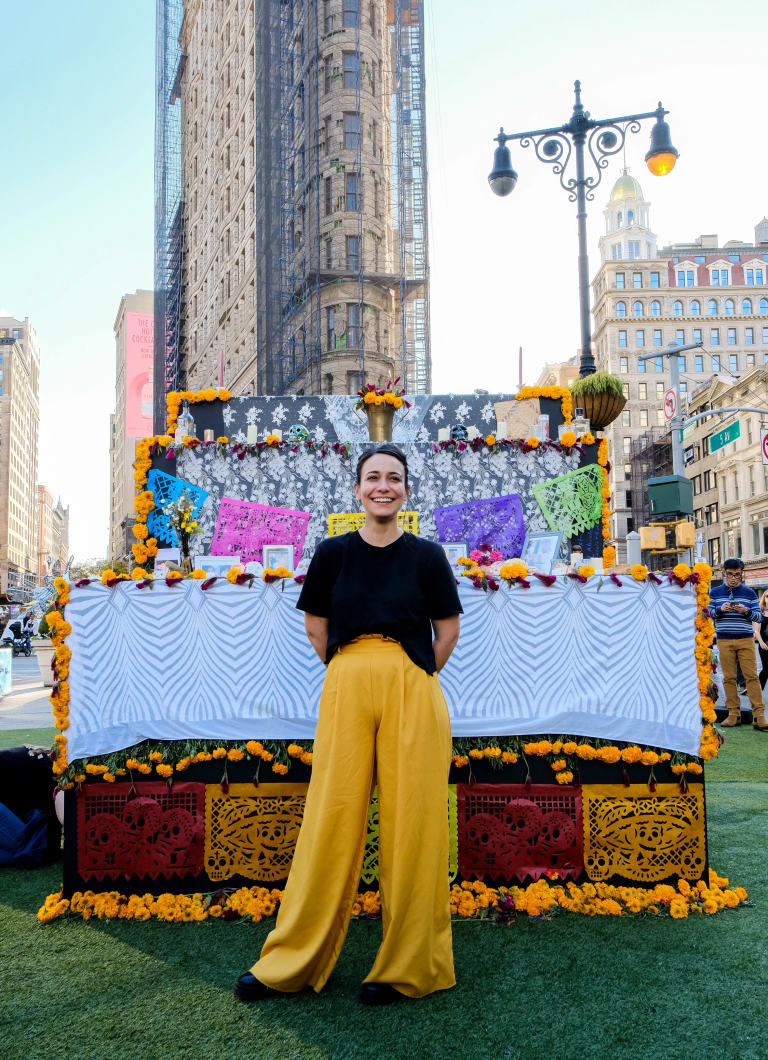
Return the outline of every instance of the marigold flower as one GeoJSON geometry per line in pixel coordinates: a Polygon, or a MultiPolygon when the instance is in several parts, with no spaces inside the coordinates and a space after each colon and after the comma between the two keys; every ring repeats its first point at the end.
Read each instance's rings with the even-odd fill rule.
{"type": "Polygon", "coordinates": [[[226,577],[227,581],[232,584],[236,584],[238,578],[243,572],[241,568],[234,566],[227,573],[226,577]]]}
{"type": "Polygon", "coordinates": [[[241,749],[237,748],[230,748],[227,753],[227,759],[230,761],[240,761],[244,759],[244,753],[241,749]]]}
{"type": "Polygon", "coordinates": [[[673,569],[673,573],[678,579],[685,580],[691,575],[691,568],[685,563],[678,563],[673,569]]]}
{"type": "Polygon", "coordinates": [[[539,444],[539,440],[536,436],[531,436],[526,439],[526,443],[529,448],[534,449],[538,448],[539,444]]]}
{"type": "Polygon", "coordinates": [[[161,777],[167,778],[171,776],[173,772],[173,767],[169,764],[165,763],[161,763],[156,766],[156,771],[161,777]]]}
{"type": "Polygon", "coordinates": [[[490,447],[494,446],[496,443],[496,439],[495,434],[491,433],[487,435],[485,440],[487,445],[490,447]]]}
{"type": "Polygon", "coordinates": [[[194,580],[204,580],[207,578],[207,574],[204,570],[197,568],[190,573],[189,577],[194,580]]]}
{"type": "Polygon", "coordinates": [[[272,771],[279,775],[284,775],[288,773],[288,765],[279,762],[275,762],[272,766],[272,771]]]}
{"type": "Polygon", "coordinates": [[[560,444],[566,447],[571,447],[575,445],[577,441],[577,437],[574,431],[565,431],[560,438],[560,444]]]}
{"type": "Polygon", "coordinates": [[[583,577],[587,578],[592,577],[595,573],[594,567],[588,564],[584,564],[578,567],[578,573],[583,577]]]}
{"type": "Polygon", "coordinates": [[[219,746],[212,751],[212,755],[213,759],[221,759],[227,757],[227,749],[223,747],[219,746]]]}

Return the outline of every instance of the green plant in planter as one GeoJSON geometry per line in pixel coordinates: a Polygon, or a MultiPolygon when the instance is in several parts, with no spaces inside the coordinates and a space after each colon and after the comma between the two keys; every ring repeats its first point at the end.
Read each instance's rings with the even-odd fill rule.
{"type": "Polygon", "coordinates": [[[48,622],[48,615],[55,609],[52,605],[46,612],[40,622],[37,637],[50,637],[50,628],[48,622]]]}
{"type": "Polygon", "coordinates": [[[577,378],[570,383],[570,388],[574,398],[581,395],[592,395],[609,393],[619,397],[623,397],[623,381],[619,376],[603,371],[598,371],[593,374],[577,378]]]}

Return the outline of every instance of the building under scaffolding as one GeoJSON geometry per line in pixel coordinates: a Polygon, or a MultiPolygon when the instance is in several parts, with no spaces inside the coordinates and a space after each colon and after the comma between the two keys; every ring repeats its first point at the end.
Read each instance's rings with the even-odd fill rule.
{"type": "Polygon", "coordinates": [[[223,383],[235,393],[348,393],[362,382],[400,375],[411,392],[430,391],[423,1],[403,0],[158,0],[157,41],[155,378],[166,388],[223,383]]]}
{"type": "MultiPolygon", "coordinates": [[[[631,441],[629,457],[630,467],[632,525],[628,528],[633,531],[651,522],[650,506],[648,492],[648,479],[673,475],[671,435],[668,428],[659,426],[651,428],[631,441]]],[[[652,557],[651,561],[654,568],[659,565],[654,562],[658,557],[652,557]]]]}

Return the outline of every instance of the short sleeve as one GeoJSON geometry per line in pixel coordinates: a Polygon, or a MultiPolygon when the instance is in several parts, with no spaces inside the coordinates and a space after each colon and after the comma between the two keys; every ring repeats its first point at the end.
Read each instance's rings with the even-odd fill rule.
{"type": "Polygon", "coordinates": [[[331,618],[331,595],[337,571],[324,541],[316,551],[310,563],[296,607],[298,609],[320,617],[331,618]]]}
{"type": "Polygon", "coordinates": [[[455,576],[442,547],[438,546],[431,550],[432,554],[428,568],[429,574],[427,588],[427,597],[429,618],[438,620],[454,616],[463,612],[458,595],[455,576]]]}

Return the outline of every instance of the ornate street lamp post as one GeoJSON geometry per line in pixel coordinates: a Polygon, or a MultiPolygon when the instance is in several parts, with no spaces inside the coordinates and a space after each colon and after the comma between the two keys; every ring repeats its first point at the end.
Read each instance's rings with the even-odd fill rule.
{"type": "Polygon", "coordinates": [[[517,174],[512,166],[510,151],[506,145],[509,140],[519,140],[523,148],[533,144],[537,158],[552,166],[571,202],[576,202],[579,250],[578,264],[581,335],[580,376],[596,372],[591,340],[588,259],[586,241],[586,202],[594,200],[594,191],[599,184],[610,157],[623,149],[627,132],[638,133],[641,120],[655,118],[657,123],[652,128],[650,149],[644,158],[652,175],[664,176],[674,168],[678,153],[671,143],[669,129],[661,102],[656,111],[604,119],[592,119],[581,102],[581,86],[578,80],[574,82],[575,102],[571,119],[562,126],[507,135],[502,128],[495,139],[499,146],[495,149],[493,168],[488,178],[492,191],[499,196],[509,195],[517,183],[517,174]],[[597,175],[585,175],[585,144],[597,175]],[[576,176],[565,177],[572,155],[575,156],[576,176]]]}

